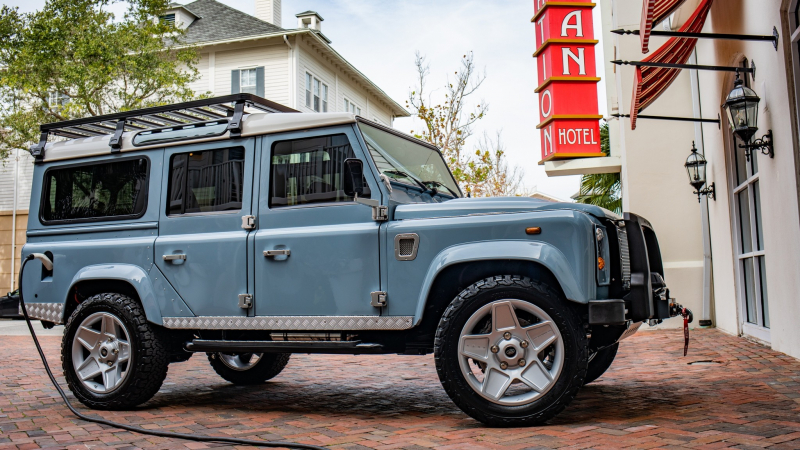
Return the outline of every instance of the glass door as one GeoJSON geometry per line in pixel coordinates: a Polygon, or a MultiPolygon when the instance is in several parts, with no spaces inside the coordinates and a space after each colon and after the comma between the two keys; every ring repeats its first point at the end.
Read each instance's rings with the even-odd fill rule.
{"type": "Polygon", "coordinates": [[[755,150],[748,161],[743,150],[739,146],[743,142],[734,136],[734,159],[735,165],[733,197],[735,227],[737,231],[735,250],[739,283],[738,293],[742,314],[742,328],[744,333],[768,341],[770,336],[766,329],[770,328],[767,284],[767,264],[764,246],[760,192],[758,157],[759,153],[755,150]]]}

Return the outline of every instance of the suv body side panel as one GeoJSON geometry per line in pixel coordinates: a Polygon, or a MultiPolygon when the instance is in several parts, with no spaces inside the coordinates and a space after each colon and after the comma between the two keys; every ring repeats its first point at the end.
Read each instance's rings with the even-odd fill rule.
{"type": "MultiPolygon", "coordinates": [[[[35,165],[33,179],[27,237],[27,241],[22,250],[22,258],[32,253],[52,253],[54,266],[51,276],[45,276],[40,262],[36,260],[28,262],[22,282],[27,304],[56,304],[62,313],[72,287],[78,279],[85,279],[96,267],[124,265],[138,270],[127,269],[127,273],[111,270],[104,271],[110,279],[126,281],[136,288],[138,284],[152,286],[151,282],[145,279],[153,263],[153,246],[158,233],[158,217],[163,158],[159,151],[151,150],[147,152],[131,152],[124,155],[112,157],[107,156],[87,158],[74,163],[45,163],[35,165]],[[139,219],[96,221],[59,225],[44,225],[40,220],[39,213],[42,200],[44,174],[48,168],[108,162],[142,155],[149,159],[148,199],[145,212],[139,219]]],[[[161,315],[157,310],[158,306],[150,305],[146,310],[149,321],[153,313],[157,324],[161,315]]],[[[146,287],[138,294],[148,296],[146,287]]],[[[176,302],[182,303],[181,298],[175,298],[176,302]]],[[[60,321],[65,321],[65,317],[61,316],[60,321]]]]}
{"type": "Polygon", "coordinates": [[[389,275],[389,293],[390,315],[414,315],[417,322],[421,319],[429,291],[438,273],[448,266],[462,262],[513,259],[537,262],[550,270],[558,281],[567,298],[582,304],[596,297],[595,270],[595,248],[593,240],[593,228],[597,219],[578,211],[566,210],[493,214],[396,221],[388,223],[387,247],[392,244],[395,235],[405,233],[417,233],[420,239],[417,257],[411,261],[397,261],[392,254],[388,257],[389,275]],[[541,227],[540,235],[526,235],[526,227],[541,227]]]}

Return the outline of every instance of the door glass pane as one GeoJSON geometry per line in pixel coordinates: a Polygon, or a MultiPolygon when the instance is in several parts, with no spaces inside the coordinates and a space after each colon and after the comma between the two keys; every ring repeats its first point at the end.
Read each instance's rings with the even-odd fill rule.
{"type": "Polygon", "coordinates": [[[745,258],[742,262],[744,289],[746,307],[747,319],[749,323],[757,324],[756,302],[754,280],[754,269],[753,258],[745,258]]]}
{"type": "MultiPolygon", "coordinates": [[[[288,206],[326,202],[353,202],[353,198],[344,194],[344,160],[356,157],[347,137],[343,134],[335,135],[278,142],[273,147],[271,163],[270,207],[288,206]]],[[[370,198],[367,189],[359,198],[370,198]]]]}
{"type": "Polygon", "coordinates": [[[760,199],[760,186],[758,181],[753,182],[753,192],[755,209],[756,227],[756,233],[757,241],[756,246],[757,250],[764,250],[763,238],[762,215],[760,199]]]}
{"type": "Polygon", "coordinates": [[[170,167],[170,182],[168,188],[168,215],[188,213],[197,213],[241,210],[243,195],[244,150],[241,146],[235,148],[210,150],[172,155],[170,167]]]}
{"type": "Polygon", "coordinates": [[[752,235],[750,217],[750,210],[748,194],[749,190],[746,188],[737,194],[739,207],[741,241],[741,253],[743,254],[752,252],[752,235]]]}
{"type": "Polygon", "coordinates": [[[766,257],[762,256],[758,258],[760,275],[761,295],[761,303],[763,319],[763,326],[770,329],[769,310],[768,300],[767,281],[767,274],[765,258],[766,257]]]}
{"type": "Polygon", "coordinates": [[[734,146],[734,152],[736,163],[736,169],[737,179],[736,186],[740,185],[746,181],[748,177],[747,172],[747,163],[746,158],[743,151],[739,147],[742,141],[735,137],[733,138],[734,146]]]}

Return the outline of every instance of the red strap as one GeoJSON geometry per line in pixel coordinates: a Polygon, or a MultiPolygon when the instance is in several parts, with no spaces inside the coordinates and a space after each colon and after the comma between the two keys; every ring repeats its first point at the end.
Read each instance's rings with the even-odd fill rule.
{"type": "Polygon", "coordinates": [[[689,316],[688,312],[686,308],[682,308],[681,313],[683,317],[684,321],[684,337],[685,341],[684,346],[684,357],[687,356],[688,349],[689,343],[689,333],[688,320],[689,316]]]}

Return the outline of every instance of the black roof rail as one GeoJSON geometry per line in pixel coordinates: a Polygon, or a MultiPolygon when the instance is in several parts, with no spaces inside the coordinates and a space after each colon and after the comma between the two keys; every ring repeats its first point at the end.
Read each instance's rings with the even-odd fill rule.
{"type": "Polygon", "coordinates": [[[241,93],[122,112],[111,114],[44,124],[40,126],[40,142],[31,147],[31,153],[38,162],[44,158],[45,146],[50,135],[59,136],[71,139],[107,135],[111,136],[109,143],[112,153],[120,151],[122,144],[122,133],[130,131],[141,131],[175,127],[191,126],[212,121],[227,120],[231,137],[237,137],[241,135],[242,116],[253,112],[272,113],[294,113],[299,111],[252,94],[241,93]]]}

